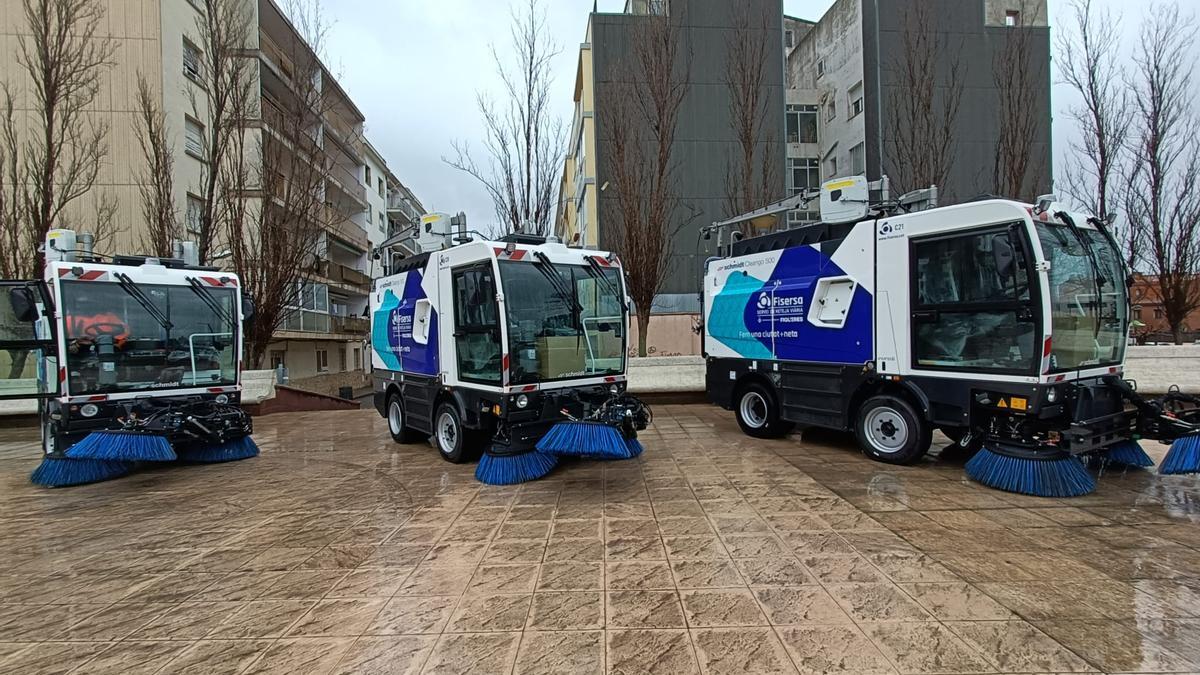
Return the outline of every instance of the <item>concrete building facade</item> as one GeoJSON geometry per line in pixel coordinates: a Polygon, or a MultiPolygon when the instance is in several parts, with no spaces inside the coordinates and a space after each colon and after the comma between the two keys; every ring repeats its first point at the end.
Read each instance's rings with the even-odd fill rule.
{"type": "MultiPolygon", "coordinates": [[[[184,234],[196,230],[204,159],[197,146],[210,122],[204,94],[205,82],[199,24],[207,7],[202,0],[132,0],[107,3],[98,35],[114,40],[112,66],[104,71],[92,116],[109,124],[108,152],[92,192],[75,202],[63,224],[85,230],[100,195],[111,197],[118,206],[116,220],[122,231],[104,249],[124,253],[142,252],[146,227],[140,208],[139,183],[143,166],[135,123],[137,80],[144,77],[163,111],[174,160],[173,195],[184,234]]],[[[327,212],[318,255],[297,290],[297,303],[267,354],[265,366],[285,365],[293,382],[309,379],[350,380],[361,376],[369,324],[364,316],[372,273],[381,271],[371,256],[372,245],[385,239],[391,226],[390,196],[399,184],[382,157],[363,137],[365,117],[327,69],[321,66],[318,85],[333,101],[313,135],[334,167],[324,186],[327,212]]],[[[243,0],[252,28],[244,58],[250,59],[260,119],[247,124],[246,135],[272,143],[273,119],[279,119],[282,102],[294,95],[292,56],[301,36],[274,0],[243,0]]],[[[0,78],[13,88],[18,115],[30,114],[35,104],[16,56],[21,35],[29,30],[19,1],[0,6],[0,78]]]]}
{"type": "MultiPolygon", "coordinates": [[[[939,63],[935,82],[940,94],[946,92],[949,76],[948,59],[958,59],[962,99],[953,129],[954,147],[950,179],[940,187],[943,204],[994,192],[993,169],[1000,130],[999,93],[994,74],[1017,31],[1026,31],[1032,84],[1026,100],[1039,124],[1031,149],[1026,194],[1048,193],[1051,183],[1050,41],[1045,2],[1026,0],[839,0],[816,22],[785,16],[784,29],[787,63],[788,187],[791,194],[816,187],[823,180],[864,173],[873,181],[889,171],[889,164],[901,161],[888,134],[893,97],[905,96],[907,87],[902,80],[905,54],[905,34],[920,2],[926,15],[937,20],[931,32],[949,55],[939,63]]],[[[793,223],[811,219],[815,214],[790,214],[793,223]]]]}
{"type": "MultiPolygon", "coordinates": [[[[638,25],[650,14],[664,14],[680,30],[680,58],[690,62],[687,94],[678,116],[672,156],[681,201],[669,271],[653,310],[657,313],[698,312],[698,293],[703,260],[710,254],[698,242],[699,228],[730,216],[727,179],[731,162],[740,150],[731,120],[727,64],[730,42],[736,35],[734,11],[745,11],[752,17],[750,39],[762,40],[767,47],[760,95],[765,101],[758,151],[774,166],[784,166],[784,58],[782,42],[782,3],[778,0],[748,0],[734,4],[723,0],[630,0],[622,13],[591,12],[578,55],[574,93],[575,111],[563,171],[556,229],[567,243],[611,249],[613,232],[606,223],[618,200],[605,164],[612,130],[605,130],[606,106],[614,105],[619,83],[629,80],[638,25]]],[[[783,171],[774,172],[772,190],[778,199],[784,196],[783,171]]]]}

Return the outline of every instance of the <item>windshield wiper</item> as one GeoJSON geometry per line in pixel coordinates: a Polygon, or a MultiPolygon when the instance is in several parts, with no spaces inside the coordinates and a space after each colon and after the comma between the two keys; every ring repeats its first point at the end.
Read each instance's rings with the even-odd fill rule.
{"type": "Polygon", "coordinates": [[[539,251],[533,251],[534,260],[534,266],[548,280],[556,294],[576,317],[583,312],[583,308],[573,296],[560,274],[558,269],[545,254],[539,251]]]}
{"type": "Polygon", "coordinates": [[[1066,224],[1084,251],[1093,275],[1093,282],[1096,286],[1097,318],[1094,329],[1094,339],[1098,338],[1102,321],[1107,318],[1104,313],[1103,288],[1107,280],[1102,272],[1090,239],[1086,237],[1068,213],[1061,210],[1054,215],[1066,224]]]}
{"type": "Polygon", "coordinates": [[[156,322],[158,322],[163,329],[168,330],[172,329],[173,325],[167,317],[144,293],[129,276],[121,272],[118,272],[113,275],[117,280],[120,287],[129,295],[135,299],[156,322]]]}
{"type": "Polygon", "coordinates": [[[192,291],[223,321],[228,325],[232,326],[234,322],[231,314],[222,307],[211,293],[200,281],[193,277],[187,277],[186,279],[192,291]]]}
{"type": "Polygon", "coordinates": [[[593,257],[589,256],[584,256],[587,263],[585,268],[592,277],[602,283],[605,287],[607,292],[611,293],[618,299],[618,303],[624,306],[624,300],[619,288],[606,276],[605,271],[593,257]]]}

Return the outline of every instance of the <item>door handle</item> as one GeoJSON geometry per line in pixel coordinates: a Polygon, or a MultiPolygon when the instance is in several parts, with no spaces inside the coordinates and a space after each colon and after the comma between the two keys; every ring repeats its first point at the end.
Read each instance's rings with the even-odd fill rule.
{"type": "Polygon", "coordinates": [[[929,310],[925,311],[914,311],[912,314],[912,320],[919,322],[927,322],[936,321],[939,317],[939,313],[935,310],[929,310]]]}

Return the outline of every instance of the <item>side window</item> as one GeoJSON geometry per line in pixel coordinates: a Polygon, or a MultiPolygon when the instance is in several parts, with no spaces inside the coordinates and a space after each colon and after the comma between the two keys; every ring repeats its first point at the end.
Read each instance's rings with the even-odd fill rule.
{"type": "Polygon", "coordinates": [[[501,364],[502,360],[495,277],[491,265],[470,268],[454,272],[453,277],[456,352],[460,379],[499,384],[501,380],[501,364]]]}
{"type": "Polygon", "coordinates": [[[945,369],[990,372],[1032,372],[1039,358],[1036,317],[1031,304],[1030,270],[1017,228],[999,227],[962,234],[917,240],[911,244],[913,367],[927,369],[945,369]]]}

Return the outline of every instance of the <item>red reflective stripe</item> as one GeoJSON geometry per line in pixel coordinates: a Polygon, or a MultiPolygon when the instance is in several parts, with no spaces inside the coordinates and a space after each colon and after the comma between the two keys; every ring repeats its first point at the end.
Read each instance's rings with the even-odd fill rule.
{"type": "Polygon", "coordinates": [[[224,285],[221,280],[216,278],[210,277],[200,277],[206,283],[213,286],[222,286],[224,285]]]}
{"type": "Polygon", "coordinates": [[[1052,349],[1052,338],[1048,336],[1045,338],[1044,343],[1043,356],[1044,358],[1050,356],[1052,349]]]}
{"type": "Polygon", "coordinates": [[[64,366],[59,369],[58,376],[60,383],[65,382],[66,378],[66,370],[64,366]]]}
{"type": "Polygon", "coordinates": [[[85,272],[77,277],[80,281],[91,281],[96,280],[102,277],[106,274],[104,271],[94,270],[85,272]]]}
{"type": "Polygon", "coordinates": [[[526,252],[525,250],[517,249],[512,252],[510,256],[511,260],[521,260],[525,256],[526,252]]]}
{"type": "Polygon", "coordinates": [[[510,358],[508,354],[504,354],[502,358],[502,385],[507,387],[509,378],[509,368],[510,358]]]}
{"type": "Polygon", "coordinates": [[[494,253],[496,256],[500,256],[504,254],[505,250],[504,248],[496,247],[494,247],[494,253]]]}
{"type": "Polygon", "coordinates": [[[600,265],[606,267],[611,266],[611,263],[605,257],[599,256],[589,256],[600,265]]]}
{"type": "Polygon", "coordinates": [[[536,385],[527,385],[521,389],[521,391],[526,392],[528,392],[536,390],[536,385]]]}
{"type": "Polygon", "coordinates": [[[67,268],[61,268],[59,269],[58,270],[58,275],[60,278],[70,274],[71,270],[67,268]]]}
{"type": "Polygon", "coordinates": [[[617,378],[609,376],[611,377],[605,377],[605,382],[610,382],[608,383],[615,382],[617,378]]]}

